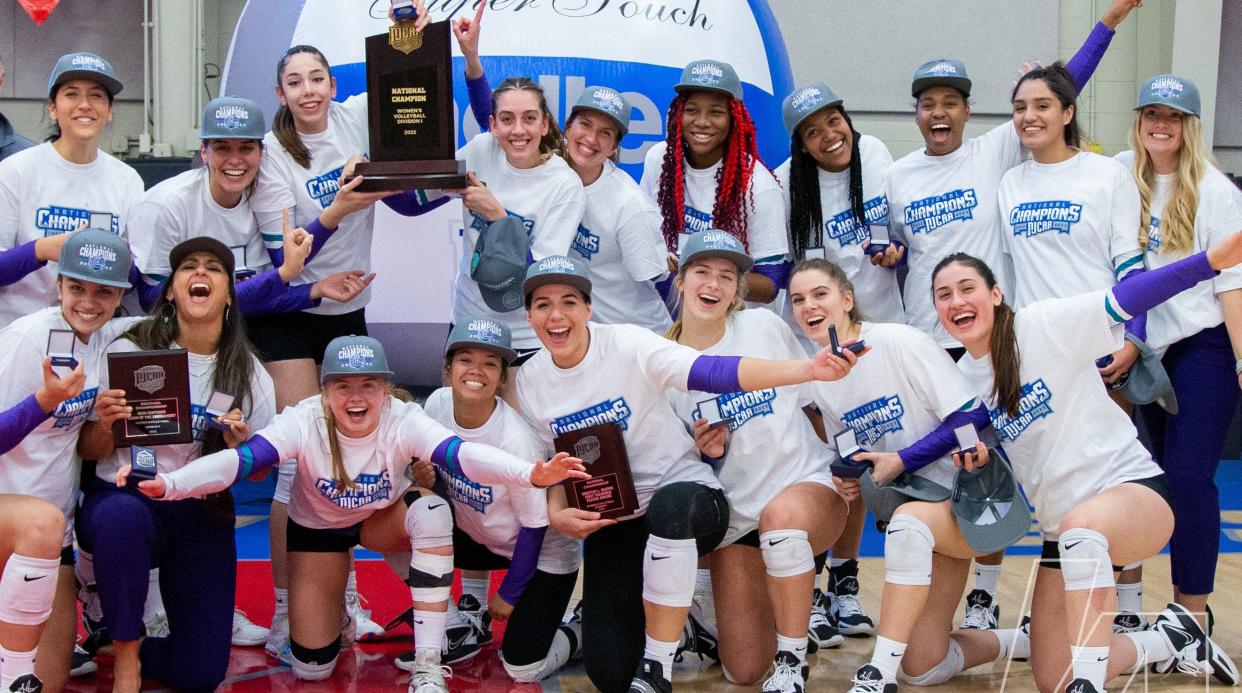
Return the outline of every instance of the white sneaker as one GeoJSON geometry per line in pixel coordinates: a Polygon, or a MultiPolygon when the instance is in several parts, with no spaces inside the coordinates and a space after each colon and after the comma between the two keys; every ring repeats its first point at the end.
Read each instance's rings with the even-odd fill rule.
{"type": "Polygon", "coordinates": [[[270,630],[252,623],[240,609],[234,609],[231,643],[235,646],[250,647],[264,645],[269,637],[270,630]]]}
{"type": "Polygon", "coordinates": [[[371,619],[371,611],[363,608],[361,597],[357,591],[347,591],[345,595],[345,608],[354,626],[353,640],[362,641],[376,639],[385,633],[383,627],[371,619]]]}
{"type": "Polygon", "coordinates": [[[994,596],[985,590],[979,589],[974,589],[966,596],[966,614],[960,627],[962,629],[971,629],[988,630],[997,628],[999,620],[999,607],[994,596]]]}
{"type": "Polygon", "coordinates": [[[812,607],[808,627],[808,633],[809,643],[808,652],[838,647],[844,642],[844,637],[833,624],[829,616],[830,607],[828,598],[819,588],[815,588],[813,595],[812,607]]]}
{"type": "Polygon", "coordinates": [[[831,617],[840,633],[845,636],[856,637],[872,635],[874,631],[874,623],[865,612],[857,594],[829,594],[831,617]]]}
{"type": "Polygon", "coordinates": [[[433,651],[429,651],[432,656],[428,656],[428,651],[424,650],[416,655],[414,669],[409,680],[408,693],[448,693],[448,689],[444,679],[452,677],[452,671],[448,666],[444,666],[433,656],[439,654],[433,651]]]}
{"type": "Polygon", "coordinates": [[[150,620],[145,621],[146,636],[159,638],[168,636],[170,632],[167,616],[163,611],[158,611],[153,614],[150,620]]]}
{"type": "Polygon", "coordinates": [[[287,609],[283,610],[277,609],[272,617],[272,625],[266,639],[265,650],[271,657],[278,658],[289,645],[289,617],[287,609]]]}

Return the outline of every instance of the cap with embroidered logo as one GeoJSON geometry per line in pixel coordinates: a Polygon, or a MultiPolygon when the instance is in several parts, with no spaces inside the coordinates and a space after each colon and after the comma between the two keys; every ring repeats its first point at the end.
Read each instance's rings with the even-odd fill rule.
{"type": "Polygon", "coordinates": [[[717,229],[708,229],[701,232],[690,234],[682,248],[679,263],[679,269],[683,269],[694,260],[711,257],[719,257],[730,261],[737,265],[740,272],[744,273],[750,270],[754,263],[753,259],[747,254],[743,245],[736,237],[725,231],[717,229]]]}
{"type": "Polygon", "coordinates": [[[63,243],[58,263],[58,275],[102,285],[127,289],[131,287],[129,276],[132,264],[131,254],[124,240],[109,231],[93,228],[72,233],[63,243]]]}
{"type": "Polygon", "coordinates": [[[1151,78],[1144,83],[1139,92],[1136,110],[1148,105],[1162,105],[1197,117],[1201,116],[1201,103],[1199,90],[1193,81],[1173,74],[1163,74],[1151,78]]]}
{"type": "Polygon", "coordinates": [[[702,90],[713,91],[723,93],[739,101],[743,100],[743,94],[741,82],[735,70],[730,64],[720,61],[708,59],[692,61],[683,70],[679,81],[674,88],[677,93],[684,94],[690,91],[702,90]]]}
{"type": "Polygon", "coordinates": [[[264,115],[259,105],[252,100],[239,97],[225,96],[211,100],[204,108],[200,124],[200,140],[227,139],[244,139],[263,140],[266,131],[264,115]]]}
{"type": "Polygon", "coordinates": [[[494,319],[485,317],[467,317],[460,322],[455,324],[450,332],[445,350],[446,356],[456,350],[467,348],[480,348],[497,353],[506,363],[510,363],[518,356],[511,346],[511,333],[506,325],[494,319]]]}
{"type": "Polygon", "coordinates": [[[395,375],[389,367],[383,347],[380,342],[372,337],[351,335],[338,337],[330,341],[325,350],[320,379],[321,384],[334,377],[366,376],[375,376],[390,379],[395,375]]]}
{"type": "Polygon", "coordinates": [[[969,97],[972,83],[962,62],[955,59],[934,59],[923,64],[914,72],[911,90],[912,96],[917,99],[920,93],[931,86],[947,86],[959,90],[964,96],[969,97]]]}
{"type": "Polygon", "coordinates": [[[957,472],[951,504],[960,532],[968,544],[977,551],[985,554],[999,551],[1017,542],[1030,530],[1031,518],[1028,504],[1021,492],[1008,462],[996,448],[989,448],[990,462],[972,471],[964,467],[957,472]]]}
{"type": "Polygon", "coordinates": [[[631,106],[624,96],[612,88],[604,86],[590,86],[583,91],[578,100],[571,110],[571,116],[579,110],[589,110],[598,112],[612,119],[618,126],[620,131],[619,136],[624,137],[628,132],[631,110],[631,106]]]}
{"type": "Polygon", "coordinates": [[[804,120],[819,110],[832,106],[841,106],[843,101],[831,88],[821,81],[816,81],[799,88],[787,96],[782,103],[782,116],[785,127],[791,136],[795,135],[798,127],[804,120]]]}
{"type": "Polygon", "coordinates": [[[508,215],[489,224],[479,232],[470,266],[470,276],[477,284],[481,296],[489,308],[500,313],[516,310],[522,306],[521,284],[526,275],[529,240],[525,227],[521,219],[508,215]]]}
{"type": "Polygon", "coordinates": [[[56,89],[62,83],[75,79],[82,79],[94,81],[100,84],[114,97],[122,91],[123,85],[115,75],[112,65],[100,56],[89,52],[77,52],[63,55],[57,61],[49,77],[48,88],[49,99],[53,96],[56,89]]]}
{"type": "Polygon", "coordinates": [[[589,297],[591,290],[591,281],[585,264],[565,256],[548,256],[533,264],[528,268],[523,285],[523,294],[528,297],[537,287],[553,284],[565,284],[578,289],[589,297]]]}

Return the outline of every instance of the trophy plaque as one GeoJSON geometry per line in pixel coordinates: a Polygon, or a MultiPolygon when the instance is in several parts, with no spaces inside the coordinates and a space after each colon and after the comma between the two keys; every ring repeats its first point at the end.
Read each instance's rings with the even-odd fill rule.
{"type": "Polygon", "coordinates": [[[365,178],[359,189],[366,192],[417,189],[464,188],[467,184],[465,162],[455,159],[455,127],[449,21],[431,23],[421,32],[415,31],[413,19],[394,23],[387,33],[366,38],[366,61],[369,119],[370,161],[357,163],[352,173],[365,178]]]}
{"type": "Polygon", "coordinates": [[[133,410],[129,418],[116,421],[113,426],[114,448],[191,443],[193,438],[191,415],[188,358],[185,349],[114,353],[108,354],[108,368],[110,388],[124,390],[127,403],[133,410]]]}
{"type": "Polygon", "coordinates": [[[569,506],[583,510],[600,513],[601,519],[612,519],[626,517],[637,512],[639,504],[630,469],[622,432],[618,424],[608,422],[563,433],[554,439],[556,452],[565,452],[582,460],[586,469],[592,476],[588,479],[567,479],[563,482],[569,506]]]}

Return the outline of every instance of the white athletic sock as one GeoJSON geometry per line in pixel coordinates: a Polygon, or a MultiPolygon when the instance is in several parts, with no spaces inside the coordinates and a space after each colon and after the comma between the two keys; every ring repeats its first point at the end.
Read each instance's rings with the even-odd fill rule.
{"type": "Polygon", "coordinates": [[[854,559],[846,558],[838,558],[834,556],[829,559],[829,567],[833,569],[838,568],[842,565],[848,561],[854,559]]]}
{"type": "Polygon", "coordinates": [[[781,651],[789,653],[795,656],[800,664],[805,663],[808,645],[808,638],[805,634],[799,638],[788,637],[777,633],[777,652],[781,651]]]}
{"type": "Polygon", "coordinates": [[[288,610],[288,588],[274,588],[275,610],[278,613],[283,613],[287,614],[288,610]]]}
{"type": "Polygon", "coordinates": [[[1087,679],[1098,691],[1103,691],[1105,687],[1109,655],[1109,647],[1087,647],[1071,646],[1072,669],[1074,678],[1087,679]]]}
{"type": "Polygon", "coordinates": [[[416,653],[425,650],[435,649],[437,661],[442,647],[446,626],[446,612],[439,612],[415,610],[412,612],[414,636],[414,641],[416,653]]]}
{"type": "Polygon", "coordinates": [[[645,641],[644,657],[660,663],[662,667],[662,672],[665,679],[671,682],[671,672],[674,658],[679,641],[666,642],[655,640],[648,634],[645,641]]]}
{"type": "Polygon", "coordinates": [[[697,569],[695,580],[695,593],[702,595],[713,595],[713,589],[711,579],[711,574],[709,569],[697,569]]]}
{"type": "Polygon", "coordinates": [[[165,609],[159,583],[159,568],[154,568],[149,573],[149,585],[143,614],[144,625],[149,627],[166,618],[165,609]]]}
{"type": "Polygon", "coordinates": [[[1016,659],[1030,659],[1030,641],[1029,634],[1019,629],[996,629],[992,631],[998,639],[999,651],[996,661],[1005,661],[1011,658],[1016,659]]]}
{"type": "Polygon", "coordinates": [[[1142,582],[1130,584],[1125,584],[1117,583],[1116,588],[1118,599],[1118,610],[1122,612],[1137,613],[1142,612],[1142,582]]]}
{"type": "Polygon", "coordinates": [[[1175,653],[1166,639],[1159,631],[1151,630],[1123,634],[1123,636],[1132,640],[1137,651],[1136,664],[1140,665],[1165,661],[1173,657],[1175,653]]]}
{"type": "Polygon", "coordinates": [[[896,682],[899,669],[907,644],[894,641],[877,635],[875,646],[870,663],[882,673],[884,682],[896,682]]]}
{"type": "Polygon", "coordinates": [[[14,680],[24,675],[34,673],[34,664],[37,648],[27,652],[14,652],[0,646],[0,690],[7,691],[14,680]]]}
{"type": "Polygon", "coordinates": [[[471,594],[485,609],[488,604],[490,582],[489,578],[478,579],[462,577],[461,581],[463,594],[471,594]]]}
{"type": "Polygon", "coordinates": [[[974,563],[975,588],[983,590],[987,592],[991,595],[995,595],[998,588],[998,583],[1002,566],[982,565],[984,564],[974,563]]]}

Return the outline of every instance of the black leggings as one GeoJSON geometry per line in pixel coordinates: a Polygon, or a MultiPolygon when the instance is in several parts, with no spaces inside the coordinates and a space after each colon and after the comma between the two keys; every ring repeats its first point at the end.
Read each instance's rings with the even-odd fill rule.
{"type": "Polygon", "coordinates": [[[645,643],[645,617],[642,600],[644,550],[650,532],[647,518],[661,518],[658,522],[675,532],[656,532],[658,536],[673,533],[689,535],[665,538],[697,538],[700,557],[712,551],[722,540],[728,524],[728,508],[723,492],[693,482],[678,482],[661,488],[652,498],[646,516],[630,519],[594,532],[584,541],[583,613],[582,617],[584,665],[591,682],[603,693],[626,693],[642,657],[645,643]],[[679,514],[684,521],[673,521],[679,514]]]}

